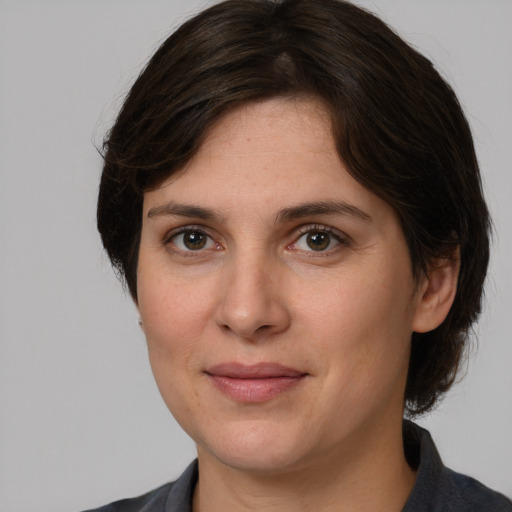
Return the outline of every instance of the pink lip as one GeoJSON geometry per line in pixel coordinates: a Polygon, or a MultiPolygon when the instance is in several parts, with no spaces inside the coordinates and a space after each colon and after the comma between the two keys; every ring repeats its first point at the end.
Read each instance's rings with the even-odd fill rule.
{"type": "Polygon", "coordinates": [[[223,393],[238,402],[251,403],[258,403],[267,401],[289,390],[299,384],[308,374],[276,363],[263,363],[255,365],[244,365],[237,363],[223,363],[209,368],[206,372],[215,387],[223,393]]]}

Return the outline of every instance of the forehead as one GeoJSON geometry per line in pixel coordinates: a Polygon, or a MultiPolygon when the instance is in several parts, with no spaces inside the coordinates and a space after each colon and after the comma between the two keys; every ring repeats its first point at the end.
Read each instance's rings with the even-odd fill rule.
{"type": "Polygon", "coordinates": [[[335,151],[335,146],[330,119],[327,109],[321,101],[311,97],[279,97],[261,101],[248,103],[224,113],[208,131],[200,150],[204,152],[215,152],[218,148],[222,150],[228,145],[235,151],[239,149],[244,151],[248,149],[245,143],[253,143],[254,150],[258,149],[258,143],[264,144],[267,150],[276,150],[297,149],[296,144],[299,140],[303,143],[302,149],[309,151],[335,151]],[[277,132],[280,137],[275,137],[277,132]]]}
{"type": "Polygon", "coordinates": [[[287,99],[279,98],[245,105],[227,113],[211,128],[196,155],[179,171],[164,182],[161,187],[145,194],[145,213],[166,201],[183,201],[185,197],[188,204],[197,204],[218,211],[236,211],[238,215],[254,215],[255,210],[274,215],[279,211],[302,203],[323,202],[343,202],[360,210],[377,213],[389,206],[356,181],[347,171],[337,152],[328,113],[320,102],[312,99],[287,99]]]}

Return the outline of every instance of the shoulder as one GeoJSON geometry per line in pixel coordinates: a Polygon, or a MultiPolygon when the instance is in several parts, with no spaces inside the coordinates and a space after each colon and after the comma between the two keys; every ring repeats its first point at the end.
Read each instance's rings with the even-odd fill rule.
{"type": "Polygon", "coordinates": [[[140,496],[133,498],[119,500],[99,508],[89,510],[83,512],[191,512],[191,506],[193,493],[198,477],[198,465],[196,460],[189,465],[188,467],[175,482],[168,483],[140,496]]]}
{"type": "Polygon", "coordinates": [[[119,500],[96,509],[92,509],[84,512],[158,512],[163,512],[165,509],[165,503],[175,482],[168,483],[149,492],[137,497],[119,500]]]}
{"type": "Polygon", "coordinates": [[[477,511],[496,512],[512,512],[512,501],[500,493],[489,488],[474,478],[458,473],[447,468],[443,468],[440,476],[439,483],[438,498],[440,510],[463,510],[469,512],[477,511]]]}
{"type": "Polygon", "coordinates": [[[428,431],[410,422],[404,422],[404,444],[407,458],[411,466],[415,468],[417,472],[416,483],[402,512],[512,512],[512,502],[505,496],[487,487],[472,477],[460,474],[445,467],[428,431]]]}

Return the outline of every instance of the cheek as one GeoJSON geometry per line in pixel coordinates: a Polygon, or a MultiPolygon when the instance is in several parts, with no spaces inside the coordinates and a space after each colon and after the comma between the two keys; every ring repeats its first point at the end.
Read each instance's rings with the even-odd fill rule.
{"type": "Polygon", "coordinates": [[[169,409],[182,427],[188,431],[187,418],[193,417],[194,404],[200,399],[195,395],[196,381],[199,377],[201,342],[211,314],[211,307],[207,300],[208,293],[198,293],[196,289],[188,284],[160,279],[153,281],[149,279],[145,280],[139,296],[139,307],[147,342],[149,360],[154,377],[163,399],[169,409]]]}
{"type": "Polygon", "coordinates": [[[307,324],[312,327],[321,353],[329,357],[328,365],[338,366],[337,373],[345,375],[344,382],[359,381],[363,387],[370,386],[388,374],[391,379],[404,372],[408,364],[412,317],[411,311],[412,279],[397,268],[388,265],[385,272],[381,266],[369,268],[364,272],[348,272],[336,279],[315,288],[316,292],[310,295],[308,301],[302,305],[302,316],[307,324]]]}
{"type": "Polygon", "coordinates": [[[163,374],[168,373],[166,367],[172,366],[175,371],[183,371],[193,364],[193,357],[200,340],[212,317],[213,306],[212,295],[213,284],[206,280],[197,281],[182,279],[160,273],[142,273],[139,277],[139,310],[143,322],[151,364],[158,381],[160,367],[163,374]]]}
{"type": "Polygon", "coordinates": [[[356,269],[352,271],[348,270],[336,276],[329,275],[322,279],[318,279],[308,287],[307,293],[299,294],[298,307],[300,307],[304,316],[308,316],[310,324],[320,329],[332,327],[343,328],[340,332],[353,329],[363,332],[375,330],[382,332],[387,327],[403,325],[409,315],[411,282],[399,274],[381,271],[380,266],[368,269],[356,269]]]}

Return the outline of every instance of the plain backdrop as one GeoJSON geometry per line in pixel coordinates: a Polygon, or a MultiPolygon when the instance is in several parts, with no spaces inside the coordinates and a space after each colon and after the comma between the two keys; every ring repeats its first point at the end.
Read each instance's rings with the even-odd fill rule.
{"type": "MultiPolygon", "coordinates": [[[[95,200],[102,160],[96,151],[127,90],[150,54],[172,29],[207,3],[199,0],[74,0],[0,0],[0,225],[1,231],[0,270],[1,339],[0,355],[0,512],[72,512],[141,493],[177,477],[194,456],[194,445],[178,427],[158,395],[147,360],[145,342],[136,322],[136,311],[112,273],[95,230],[95,200]]],[[[512,122],[512,0],[360,0],[361,4],[381,15],[410,42],[432,59],[457,92],[473,129],[487,196],[495,220],[496,234],[485,308],[465,380],[456,387],[435,413],[419,421],[431,429],[446,464],[512,496],[512,342],[512,260],[512,122]]]]}

